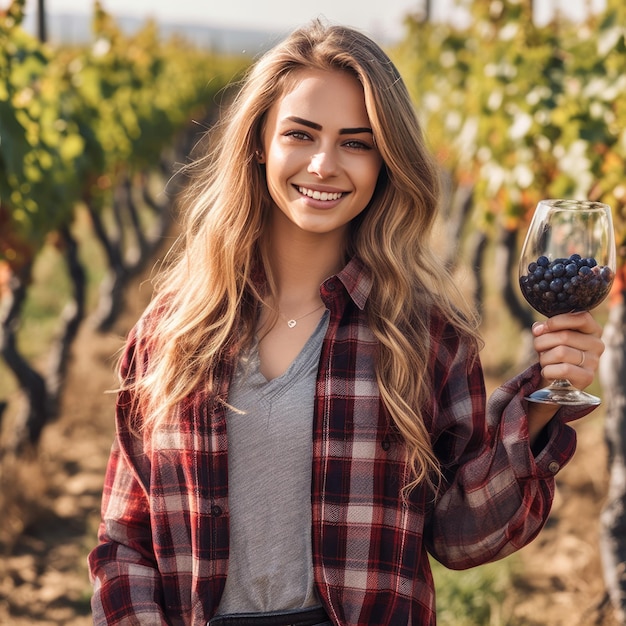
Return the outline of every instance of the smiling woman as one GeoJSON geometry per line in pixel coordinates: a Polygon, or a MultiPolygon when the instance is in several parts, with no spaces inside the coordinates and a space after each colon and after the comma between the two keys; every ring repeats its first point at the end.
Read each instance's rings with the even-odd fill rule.
{"type": "MultiPolygon", "coordinates": [[[[254,64],[211,140],[212,151],[189,168],[194,175],[183,205],[186,221],[176,257],[162,276],[154,299],[130,335],[121,361],[116,434],[105,485],[99,543],[90,554],[95,624],[151,623],[246,626],[434,626],[436,617],[429,553],[447,567],[463,569],[508,555],[537,536],[550,510],[556,473],[573,454],[575,432],[565,423],[589,411],[529,406],[524,397],[542,378],[538,363],[496,390],[487,406],[475,317],[431,248],[430,236],[439,206],[438,169],[428,151],[405,84],[383,49],[357,30],[315,22],[293,33],[254,64]]],[[[579,388],[590,384],[602,349],[601,330],[589,313],[556,315],[533,330],[544,370],[562,367],[579,388]],[[568,361],[585,351],[585,363],[568,361]]]]}

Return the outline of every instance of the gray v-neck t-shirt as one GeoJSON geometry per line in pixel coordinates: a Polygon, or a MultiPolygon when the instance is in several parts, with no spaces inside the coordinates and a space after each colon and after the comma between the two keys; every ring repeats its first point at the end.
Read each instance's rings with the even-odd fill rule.
{"type": "Polygon", "coordinates": [[[328,315],[326,311],[317,327],[297,357],[280,377],[267,381],[259,369],[258,350],[254,349],[240,361],[229,392],[229,405],[237,410],[229,410],[227,416],[229,505],[230,511],[230,549],[227,579],[217,614],[272,611],[301,608],[319,604],[314,585],[311,540],[311,499],[312,427],[316,378],[323,339],[328,325],[328,315]]]}

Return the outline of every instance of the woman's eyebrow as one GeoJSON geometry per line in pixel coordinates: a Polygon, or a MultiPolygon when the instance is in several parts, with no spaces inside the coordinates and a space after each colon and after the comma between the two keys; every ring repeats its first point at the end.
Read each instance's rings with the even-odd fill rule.
{"type": "Polygon", "coordinates": [[[340,129],[339,134],[343,135],[348,133],[349,135],[353,134],[368,133],[373,134],[373,130],[368,127],[356,127],[354,128],[350,128],[340,129]]]}
{"type": "MultiPolygon", "coordinates": [[[[322,126],[318,123],[295,116],[288,116],[287,120],[303,125],[318,131],[322,130],[322,126]]],[[[365,133],[369,133],[373,134],[373,130],[369,127],[356,127],[354,128],[348,128],[340,129],[339,134],[344,135],[356,134],[365,133]]]]}
{"type": "Polygon", "coordinates": [[[303,125],[318,131],[322,130],[322,126],[320,124],[295,116],[290,116],[285,119],[303,125]]]}

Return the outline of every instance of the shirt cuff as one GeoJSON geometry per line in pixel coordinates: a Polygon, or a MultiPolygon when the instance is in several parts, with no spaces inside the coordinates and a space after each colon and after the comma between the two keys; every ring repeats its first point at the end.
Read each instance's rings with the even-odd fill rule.
{"type": "Polygon", "coordinates": [[[501,405],[504,431],[512,438],[519,437],[518,444],[513,446],[525,445],[527,449],[528,475],[547,479],[555,476],[571,459],[576,449],[576,431],[566,424],[590,413],[595,407],[591,406],[579,407],[564,406],[560,408],[553,418],[544,428],[531,449],[528,435],[527,418],[528,402],[525,397],[541,385],[541,367],[536,363],[520,374],[503,384],[493,395],[490,401],[501,405]]]}
{"type": "Polygon", "coordinates": [[[575,451],[577,439],[575,430],[560,420],[558,414],[549,422],[543,430],[541,435],[542,439],[545,443],[544,447],[533,446],[534,460],[537,470],[538,477],[543,478],[554,476],[570,461],[575,451]]]}

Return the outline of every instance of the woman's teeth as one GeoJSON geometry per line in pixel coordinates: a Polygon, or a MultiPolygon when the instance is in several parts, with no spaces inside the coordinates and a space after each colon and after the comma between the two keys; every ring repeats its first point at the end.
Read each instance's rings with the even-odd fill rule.
{"type": "Polygon", "coordinates": [[[333,193],[316,191],[302,187],[298,187],[298,191],[302,194],[316,200],[328,201],[329,200],[337,200],[342,197],[343,193],[333,193]]]}

